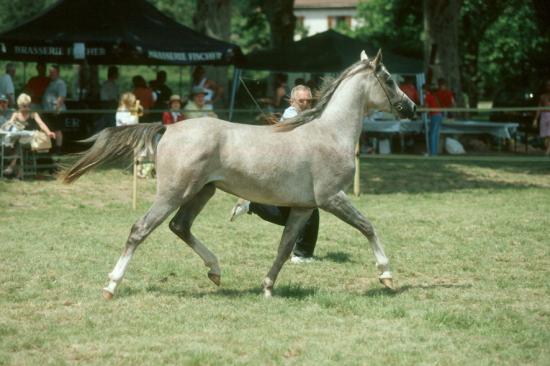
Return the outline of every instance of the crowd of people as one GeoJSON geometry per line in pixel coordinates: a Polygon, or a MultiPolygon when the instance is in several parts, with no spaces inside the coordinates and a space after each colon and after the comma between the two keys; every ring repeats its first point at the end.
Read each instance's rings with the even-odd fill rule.
{"type": "MultiPolygon", "coordinates": [[[[161,70],[156,73],[156,78],[147,83],[143,76],[135,75],[132,79],[132,90],[121,92],[119,82],[119,68],[111,65],[107,71],[107,79],[100,84],[98,97],[104,107],[117,106],[113,122],[107,121],[106,125],[120,126],[160,120],[165,124],[172,124],[186,119],[207,116],[217,117],[213,106],[223,95],[223,89],[207,77],[204,67],[199,66],[194,69],[192,88],[187,99],[175,94],[166,83],[167,77],[166,71],[161,70]]],[[[7,149],[15,149],[18,144],[29,145],[29,139],[24,138],[25,133],[15,133],[23,131],[41,131],[54,141],[53,152],[57,154],[62,153],[64,116],[62,112],[67,111],[66,102],[68,94],[67,82],[61,78],[59,65],[53,64],[47,68],[45,63],[37,63],[36,68],[37,74],[29,79],[24,86],[21,94],[16,98],[14,83],[16,68],[15,63],[8,63],[5,68],[5,72],[0,78],[0,130],[5,137],[2,142],[7,149]],[[44,118],[37,112],[44,113],[44,118]]],[[[22,176],[16,168],[17,159],[10,161],[4,172],[6,176],[22,176]]],[[[77,81],[73,87],[74,99],[79,99],[85,91],[77,81]]],[[[79,78],[83,72],[83,68],[79,68],[79,78]]]]}

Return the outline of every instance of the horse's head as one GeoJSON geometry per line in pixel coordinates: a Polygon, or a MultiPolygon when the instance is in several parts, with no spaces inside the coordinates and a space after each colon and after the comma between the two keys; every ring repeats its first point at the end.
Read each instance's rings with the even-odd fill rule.
{"type": "Polygon", "coordinates": [[[365,51],[361,51],[361,62],[370,64],[371,73],[369,73],[369,92],[367,104],[367,108],[393,113],[397,113],[400,118],[412,118],[416,110],[416,105],[398,86],[382,63],[382,53],[380,49],[373,60],[369,59],[365,51]]]}

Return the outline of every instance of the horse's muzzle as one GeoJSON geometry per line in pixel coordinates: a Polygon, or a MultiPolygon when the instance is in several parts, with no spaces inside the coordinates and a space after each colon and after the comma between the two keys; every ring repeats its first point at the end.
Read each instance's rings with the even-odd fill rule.
{"type": "Polygon", "coordinates": [[[402,101],[399,102],[394,104],[394,108],[398,113],[400,118],[407,118],[411,119],[415,117],[416,111],[416,106],[412,101],[409,103],[402,101]]]}

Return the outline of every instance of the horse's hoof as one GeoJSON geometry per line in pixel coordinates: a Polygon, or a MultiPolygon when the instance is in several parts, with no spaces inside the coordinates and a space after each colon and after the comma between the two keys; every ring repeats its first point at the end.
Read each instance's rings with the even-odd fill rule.
{"type": "Polygon", "coordinates": [[[220,286],[221,282],[221,276],[217,274],[211,273],[209,271],[208,276],[208,277],[215,285],[220,286]]]}
{"type": "Polygon", "coordinates": [[[112,300],[114,295],[109,291],[105,289],[103,289],[102,292],[102,297],[106,300],[112,300]]]}
{"type": "Polygon", "coordinates": [[[391,278],[380,278],[379,280],[382,285],[388,289],[393,290],[391,291],[395,290],[394,284],[393,283],[393,279],[391,278]]]}

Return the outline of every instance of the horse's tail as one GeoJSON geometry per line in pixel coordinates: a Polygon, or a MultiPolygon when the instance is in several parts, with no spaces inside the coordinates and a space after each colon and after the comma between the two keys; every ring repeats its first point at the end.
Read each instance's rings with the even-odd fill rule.
{"type": "Polygon", "coordinates": [[[137,154],[145,150],[151,152],[155,151],[156,136],[165,130],[165,126],[160,123],[145,123],[141,124],[107,128],[83,142],[94,142],[93,146],[85,152],[81,158],[69,168],[63,170],[60,174],[60,178],[63,182],[68,184],[74,181],[91,169],[104,163],[115,160],[120,158],[132,156],[132,154],[137,154]]]}

